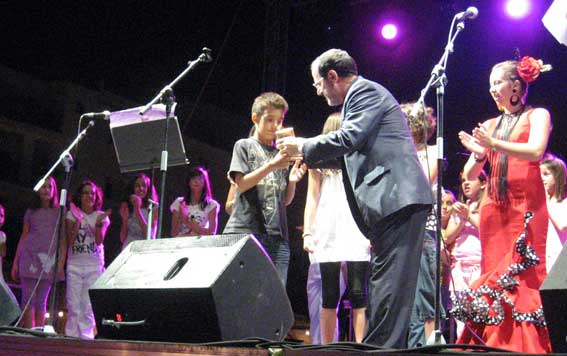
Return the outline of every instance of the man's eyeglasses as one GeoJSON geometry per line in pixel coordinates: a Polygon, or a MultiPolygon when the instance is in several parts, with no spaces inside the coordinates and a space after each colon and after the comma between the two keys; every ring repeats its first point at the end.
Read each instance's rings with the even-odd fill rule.
{"type": "Polygon", "coordinates": [[[312,84],[314,88],[319,89],[321,87],[322,83],[322,82],[324,79],[324,77],[321,77],[321,78],[312,84]]]}

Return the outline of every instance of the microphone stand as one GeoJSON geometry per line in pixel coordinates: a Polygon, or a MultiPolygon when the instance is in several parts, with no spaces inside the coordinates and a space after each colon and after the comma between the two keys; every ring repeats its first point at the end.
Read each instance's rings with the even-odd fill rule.
{"type": "MultiPolygon", "coordinates": [[[[166,109],[166,119],[164,132],[163,149],[161,156],[160,169],[161,174],[160,189],[160,203],[158,207],[159,214],[158,217],[158,226],[156,239],[162,237],[164,199],[165,197],[166,175],[168,164],[168,135],[170,119],[172,118],[172,108],[175,103],[175,99],[172,87],[200,63],[207,63],[212,61],[211,50],[205,47],[202,51],[202,54],[195,60],[188,62],[188,67],[169,84],[164,87],[145,107],[141,109],[139,113],[141,116],[151,109],[153,105],[159,102],[164,102],[166,109]]],[[[148,221],[148,225],[153,222],[148,221]]]]}
{"type": "Polygon", "coordinates": [[[445,87],[447,84],[446,67],[448,58],[453,51],[453,45],[456,38],[461,31],[464,30],[464,19],[458,21],[454,33],[453,31],[457,16],[455,16],[452,21],[447,44],[440,60],[434,67],[431,76],[424,89],[423,89],[416,105],[420,105],[425,106],[424,100],[429,88],[436,87],[437,109],[437,130],[436,134],[437,156],[437,167],[438,171],[437,178],[436,203],[437,206],[435,210],[436,220],[436,272],[435,295],[435,328],[434,332],[426,341],[426,345],[437,345],[446,343],[443,337],[440,326],[440,315],[441,305],[440,301],[441,283],[441,258],[442,234],[441,215],[442,195],[443,191],[442,184],[444,157],[443,149],[444,141],[443,137],[444,109],[444,101],[445,87]]]}
{"type": "Polygon", "coordinates": [[[155,206],[159,206],[159,204],[153,200],[152,199],[148,199],[148,208],[147,221],[148,221],[147,225],[146,234],[146,239],[151,241],[152,237],[152,226],[151,222],[153,221],[153,210],[155,206]]]}
{"type": "Polygon", "coordinates": [[[86,134],[87,130],[94,125],[94,121],[90,121],[87,126],[78,134],[74,140],[61,154],[59,158],[49,170],[37,183],[33,189],[36,193],[42,187],[46,180],[62,162],[65,170],[65,179],[60,193],[59,208],[59,217],[56,229],[57,240],[54,259],[52,282],[49,307],[49,315],[44,326],[44,331],[50,333],[55,333],[54,325],[57,288],[57,275],[60,256],[61,241],[65,236],[65,231],[61,228],[65,219],[67,194],[69,188],[70,172],[73,165],[73,159],[70,152],[86,134]]]}

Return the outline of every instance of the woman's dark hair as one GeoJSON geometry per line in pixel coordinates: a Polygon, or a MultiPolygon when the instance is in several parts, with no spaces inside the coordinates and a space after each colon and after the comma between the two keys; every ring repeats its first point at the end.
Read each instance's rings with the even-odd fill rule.
{"type": "MultiPolygon", "coordinates": [[[[193,178],[198,177],[202,178],[204,183],[203,189],[199,198],[199,205],[202,210],[204,210],[212,199],[212,191],[208,172],[205,167],[200,166],[189,168],[188,178],[188,182],[193,178]]],[[[191,203],[191,189],[189,183],[187,187],[187,192],[184,199],[187,205],[191,203]]]]}
{"type": "Polygon", "coordinates": [[[88,185],[90,185],[95,194],[95,200],[94,209],[99,211],[102,207],[103,203],[103,192],[101,188],[97,184],[92,181],[87,179],[82,182],[77,189],[74,196],[72,200],[74,204],[78,207],[82,209],[81,204],[81,196],[83,192],[83,188],[88,185]]]}
{"type": "Polygon", "coordinates": [[[133,207],[130,201],[130,195],[134,194],[135,190],[135,184],[138,179],[142,179],[147,187],[147,192],[146,196],[142,198],[142,208],[148,207],[149,203],[148,199],[152,199],[153,201],[158,202],[159,200],[155,187],[152,183],[149,177],[144,173],[139,173],[129,182],[127,187],[122,198],[122,201],[127,203],[128,205],[129,212],[132,213],[133,207]]]}

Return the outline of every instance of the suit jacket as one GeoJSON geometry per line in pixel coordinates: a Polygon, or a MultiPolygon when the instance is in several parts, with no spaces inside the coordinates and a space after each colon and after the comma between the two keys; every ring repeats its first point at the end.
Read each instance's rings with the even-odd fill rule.
{"type": "Polygon", "coordinates": [[[344,181],[348,201],[354,218],[362,232],[370,238],[382,219],[409,205],[416,204],[433,204],[433,195],[427,179],[421,167],[406,121],[396,100],[388,90],[381,85],[358,76],[349,89],[345,98],[342,111],[343,118],[340,130],[308,139],[303,144],[304,161],[310,166],[315,166],[325,161],[342,156],[344,181]]]}

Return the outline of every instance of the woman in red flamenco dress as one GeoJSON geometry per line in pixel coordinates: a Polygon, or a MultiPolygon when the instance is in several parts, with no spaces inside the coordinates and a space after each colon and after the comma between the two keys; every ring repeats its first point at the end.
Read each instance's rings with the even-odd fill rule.
{"type": "Polygon", "coordinates": [[[488,159],[491,169],[488,190],[481,203],[479,227],[482,253],[480,278],[472,284],[471,289],[459,293],[453,301],[452,313],[456,318],[467,322],[468,326],[457,342],[464,344],[481,344],[524,353],[546,353],[551,351],[543,310],[539,293],[539,288],[546,276],[545,252],[548,218],[545,193],[539,170],[539,162],[546,149],[551,129],[550,113],[542,108],[534,108],[526,104],[527,87],[540,73],[551,68],[530,57],[525,57],[518,61],[508,61],[496,64],[492,69],[490,77],[490,93],[502,114],[477,126],[470,135],[461,131],[459,137],[463,145],[472,153],[464,168],[464,173],[471,179],[475,179],[488,159]]]}

